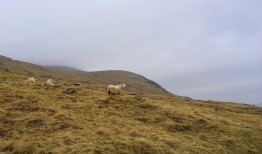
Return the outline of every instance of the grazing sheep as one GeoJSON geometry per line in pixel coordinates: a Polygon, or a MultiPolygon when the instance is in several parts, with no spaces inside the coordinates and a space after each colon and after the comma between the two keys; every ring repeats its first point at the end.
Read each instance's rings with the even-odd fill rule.
{"type": "Polygon", "coordinates": [[[47,81],[49,82],[56,83],[57,81],[53,79],[48,79],[47,81]]]}
{"type": "Polygon", "coordinates": [[[53,86],[55,85],[53,84],[57,82],[56,81],[52,79],[49,79],[43,83],[42,86],[48,87],[53,86]]]}
{"type": "Polygon", "coordinates": [[[26,80],[25,81],[26,84],[31,84],[36,82],[36,79],[34,77],[30,77],[32,78],[29,78],[26,80]]]}
{"type": "Polygon", "coordinates": [[[124,84],[121,84],[117,85],[109,85],[107,91],[109,96],[117,95],[121,95],[122,89],[126,87],[126,85],[124,84]]]}

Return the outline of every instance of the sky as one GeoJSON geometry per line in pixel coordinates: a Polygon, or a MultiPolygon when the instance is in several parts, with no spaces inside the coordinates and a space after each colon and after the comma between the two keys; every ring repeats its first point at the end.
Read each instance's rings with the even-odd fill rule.
{"type": "Polygon", "coordinates": [[[111,70],[125,70],[137,73],[155,81],[169,91],[177,95],[190,97],[194,99],[237,102],[255,104],[262,103],[262,0],[221,0],[217,1],[203,0],[102,0],[46,0],[42,1],[30,0],[0,0],[0,54],[14,59],[42,65],[56,65],[69,66],[88,71],[111,70]]]}

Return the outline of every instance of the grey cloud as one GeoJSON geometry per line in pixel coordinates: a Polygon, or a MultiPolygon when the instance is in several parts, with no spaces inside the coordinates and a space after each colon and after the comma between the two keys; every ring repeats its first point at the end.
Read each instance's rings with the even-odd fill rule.
{"type": "Polygon", "coordinates": [[[262,74],[261,70],[262,62],[261,44],[262,34],[262,2],[258,0],[245,1],[229,0],[213,1],[205,0],[165,1],[150,0],[140,1],[136,0],[96,1],[73,1],[59,0],[53,1],[49,0],[43,1],[26,0],[22,1],[15,0],[11,1],[3,0],[0,4],[1,8],[0,13],[0,53],[13,58],[43,65],[67,65],[88,71],[111,69],[121,69],[136,72],[156,81],[166,88],[174,93],[199,99],[211,99],[237,101],[251,103],[261,103],[262,84],[260,78],[262,74]]]}

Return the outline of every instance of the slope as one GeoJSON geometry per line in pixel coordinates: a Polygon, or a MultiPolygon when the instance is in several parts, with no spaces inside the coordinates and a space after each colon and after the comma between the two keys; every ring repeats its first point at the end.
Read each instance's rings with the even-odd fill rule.
{"type": "Polygon", "coordinates": [[[62,79],[66,79],[68,80],[73,79],[83,81],[87,80],[84,78],[82,78],[73,74],[66,73],[55,70],[51,68],[46,67],[33,64],[16,60],[3,56],[0,55],[0,71],[5,72],[11,72],[15,73],[20,74],[31,76],[42,77],[51,78],[62,79]]]}
{"type": "Polygon", "coordinates": [[[261,141],[262,137],[262,109],[251,105],[232,103],[227,103],[208,101],[197,101],[174,96],[161,95],[132,95],[126,94],[119,98],[109,99],[102,89],[94,88],[90,91],[83,85],[72,87],[77,89],[77,93],[70,95],[64,94],[62,90],[73,86],[66,80],[60,80],[57,86],[50,88],[45,88],[41,87],[41,83],[47,78],[39,77],[37,83],[31,85],[27,85],[22,81],[29,76],[20,74],[4,72],[0,72],[0,152],[7,153],[110,153],[171,153],[241,153],[262,153],[261,141]]]}

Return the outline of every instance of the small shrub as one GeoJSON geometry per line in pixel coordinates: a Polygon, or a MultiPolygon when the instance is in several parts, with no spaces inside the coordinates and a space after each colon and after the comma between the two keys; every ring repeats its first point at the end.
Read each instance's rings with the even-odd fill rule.
{"type": "Polygon", "coordinates": [[[156,107],[156,106],[148,104],[149,103],[144,103],[142,104],[138,104],[138,107],[145,109],[155,109],[156,107]]]}
{"type": "Polygon", "coordinates": [[[16,110],[24,112],[37,112],[41,110],[41,108],[37,105],[33,103],[23,101],[11,107],[10,110],[16,110]]]}
{"type": "Polygon", "coordinates": [[[39,100],[39,98],[33,95],[31,95],[27,97],[27,100],[31,103],[37,103],[39,100]]]}
{"type": "Polygon", "coordinates": [[[1,151],[6,153],[21,154],[33,154],[35,151],[36,150],[33,144],[29,144],[24,142],[25,141],[19,141],[15,143],[11,143],[4,147],[1,151]]]}
{"type": "Polygon", "coordinates": [[[205,135],[200,135],[200,137],[199,138],[203,141],[207,141],[208,139],[209,138],[205,135]]]}
{"type": "Polygon", "coordinates": [[[183,115],[178,115],[170,113],[166,113],[165,116],[173,121],[178,123],[182,123],[184,120],[185,119],[181,116],[183,115]]]}
{"type": "Polygon", "coordinates": [[[145,142],[141,141],[134,141],[130,147],[129,147],[132,152],[138,154],[153,154],[160,153],[160,151],[159,150],[154,148],[155,147],[145,142]]]}
{"type": "Polygon", "coordinates": [[[169,125],[167,126],[167,130],[170,132],[179,132],[190,131],[191,130],[191,126],[187,125],[180,125],[174,124],[176,125],[169,125]]]}
{"type": "Polygon", "coordinates": [[[45,125],[45,122],[41,119],[37,119],[33,120],[30,120],[27,124],[28,127],[41,127],[45,125]]]}
{"type": "Polygon", "coordinates": [[[34,151],[36,150],[34,146],[35,145],[29,144],[27,144],[23,141],[19,141],[21,142],[16,143],[13,151],[14,154],[31,154],[35,153],[34,151]]]}
{"type": "Polygon", "coordinates": [[[63,130],[70,127],[72,125],[70,123],[66,122],[58,122],[54,123],[54,127],[53,125],[55,131],[62,130],[63,130]]]}
{"type": "Polygon", "coordinates": [[[11,143],[7,145],[0,151],[5,152],[12,152],[14,149],[14,145],[15,144],[11,143]]]}
{"type": "Polygon", "coordinates": [[[135,132],[132,132],[129,134],[130,136],[135,138],[136,137],[141,137],[143,136],[135,132]]]}
{"type": "Polygon", "coordinates": [[[140,117],[138,118],[134,118],[137,120],[141,122],[146,123],[150,122],[150,119],[144,117],[140,117]]]}
{"type": "Polygon", "coordinates": [[[0,139],[3,138],[4,138],[8,135],[8,131],[1,129],[0,130],[0,139]]]}
{"type": "Polygon", "coordinates": [[[15,121],[10,119],[11,118],[5,117],[1,119],[1,123],[6,127],[11,127],[15,125],[15,121]]]}
{"type": "Polygon", "coordinates": [[[44,111],[46,112],[48,116],[52,116],[56,114],[56,110],[50,109],[45,109],[44,111]]]}
{"type": "Polygon", "coordinates": [[[171,140],[164,140],[163,142],[170,147],[175,149],[179,147],[178,143],[175,142],[171,140]]]}

